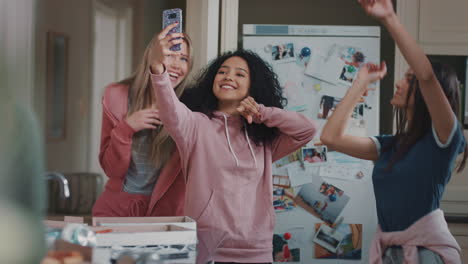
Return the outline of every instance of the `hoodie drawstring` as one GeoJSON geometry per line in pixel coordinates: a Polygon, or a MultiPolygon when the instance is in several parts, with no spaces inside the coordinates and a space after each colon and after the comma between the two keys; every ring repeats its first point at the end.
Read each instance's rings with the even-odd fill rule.
{"type": "Polygon", "coordinates": [[[253,149],[250,142],[246,127],[244,126],[245,137],[246,137],[250,151],[252,156],[254,160],[255,166],[256,169],[257,167],[257,161],[255,156],[254,153],[253,149]]]}
{"type": "MultiPolygon", "coordinates": [[[[239,161],[232,147],[230,140],[229,132],[228,130],[227,117],[224,115],[223,115],[225,126],[226,135],[228,143],[229,148],[236,162],[236,166],[239,166],[239,161]]],[[[244,125],[244,130],[246,139],[249,147],[250,152],[254,160],[255,166],[256,169],[257,167],[257,161],[251,144],[249,138],[246,127],[244,125]]]]}
{"type": "Polygon", "coordinates": [[[228,128],[227,121],[227,119],[225,115],[223,115],[225,123],[226,136],[227,138],[229,148],[236,162],[236,166],[239,166],[239,162],[232,148],[232,146],[230,140],[228,128]]]}

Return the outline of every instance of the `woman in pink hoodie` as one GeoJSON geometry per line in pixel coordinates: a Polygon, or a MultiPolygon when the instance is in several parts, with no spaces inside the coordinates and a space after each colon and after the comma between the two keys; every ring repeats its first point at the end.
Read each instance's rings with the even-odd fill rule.
{"type": "Polygon", "coordinates": [[[104,191],[93,206],[93,216],[121,216],[125,217],[134,216],[170,216],[183,214],[185,183],[181,173],[180,159],[173,141],[161,124],[161,114],[156,103],[155,92],[151,87],[149,68],[150,58],[154,41],[168,45],[181,43],[181,51],[176,55],[164,57],[164,62],[167,68],[170,83],[174,93],[178,96],[182,94],[185,86],[184,81],[191,69],[192,55],[190,40],[187,35],[181,33],[166,35],[175,24],[166,28],[154,38],[145,51],[141,62],[134,74],[125,80],[109,85],[105,90],[102,102],[103,108],[103,114],[101,144],[99,159],[101,166],[109,178],[104,191]],[[173,39],[178,37],[183,39],[173,39]]]}
{"type": "Polygon", "coordinates": [[[202,74],[194,88],[189,91],[193,106],[198,112],[193,112],[178,100],[170,82],[168,68],[162,59],[168,54],[173,54],[170,50],[156,43],[155,52],[151,66],[153,87],[155,88],[162,121],[176,143],[181,157],[183,174],[187,177],[187,187],[185,205],[185,214],[196,219],[199,239],[197,263],[204,263],[208,261],[235,263],[272,263],[272,243],[275,215],[273,207],[272,172],[272,162],[285,156],[309,142],[315,136],[316,126],[313,121],[298,113],[283,110],[284,98],[276,75],[268,65],[257,55],[252,52],[241,50],[227,53],[215,59],[202,74]]]}

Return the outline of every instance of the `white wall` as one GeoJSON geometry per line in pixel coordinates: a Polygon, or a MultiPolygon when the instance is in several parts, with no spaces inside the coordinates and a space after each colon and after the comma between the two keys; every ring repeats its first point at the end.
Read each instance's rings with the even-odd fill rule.
{"type": "Polygon", "coordinates": [[[193,74],[195,73],[205,66],[209,61],[215,58],[218,54],[219,8],[219,0],[200,0],[198,1],[187,1],[186,24],[186,31],[192,40],[194,52],[193,74]]]}
{"type": "Polygon", "coordinates": [[[34,44],[34,21],[36,0],[0,0],[0,87],[4,89],[8,88],[12,92],[11,96],[21,104],[28,107],[33,107],[33,102],[34,90],[33,88],[34,70],[33,66],[34,62],[34,49],[32,48],[34,44]]]}
{"type": "Polygon", "coordinates": [[[38,0],[36,31],[36,71],[35,104],[42,124],[45,128],[46,98],[46,35],[48,31],[53,31],[68,34],[69,40],[68,69],[66,119],[66,140],[58,142],[50,142],[46,143],[47,163],[47,169],[68,172],[86,171],[87,165],[88,134],[89,118],[89,100],[91,81],[92,13],[92,0],[82,0],[78,1],[66,0],[38,0]]]}
{"type": "Polygon", "coordinates": [[[89,162],[88,171],[104,174],[98,160],[98,156],[100,148],[100,143],[102,120],[102,97],[105,87],[111,83],[121,80],[127,77],[131,74],[132,64],[132,16],[133,12],[130,5],[124,6],[115,6],[96,2],[94,6],[94,33],[93,58],[93,72],[90,110],[89,147],[88,160],[89,162]]]}

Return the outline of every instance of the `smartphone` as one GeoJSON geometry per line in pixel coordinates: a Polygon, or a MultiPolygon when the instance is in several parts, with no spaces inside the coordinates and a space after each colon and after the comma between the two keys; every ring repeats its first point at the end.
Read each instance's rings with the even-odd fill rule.
{"type": "MultiPolygon", "coordinates": [[[[178,25],[171,30],[168,34],[175,33],[182,33],[182,10],[178,8],[173,9],[163,10],[163,19],[162,17],[163,25],[163,29],[172,24],[178,22],[178,25]]],[[[177,44],[169,48],[173,51],[178,51],[182,48],[180,48],[180,44],[177,44]]]]}

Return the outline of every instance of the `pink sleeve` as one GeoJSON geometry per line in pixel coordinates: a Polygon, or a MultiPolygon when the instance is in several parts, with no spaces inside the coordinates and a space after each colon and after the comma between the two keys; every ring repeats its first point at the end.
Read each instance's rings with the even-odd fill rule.
{"type": "Polygon", "coordinates": [[[160,114],[160,118],[164,126],[176,143],[182,160],[187,160],[191,146],[193,146],[197,123],[193,112],[180,102],[175,93],[169,78],[167,71],[160,75],[151,74],[152,85],[156,95],[156,100],[160,114]]]}
{"type": "Polygon", "coordinates": [[[128,170],[130,162],[131,156],[132,137],[135,132],[128,124],[125,120],[118,121],[108,109],[103,99],[103,115],[101,133],[101,141],[99,159],[101,166],[106,174],[110,178],[123,178],[128,170]]]}
{"type": "Polygon", "coordinates": [[[269,127],[275,127],[279,129],[280,135],[272,142],[272,159],[275,161],[291,153],[301,147],[305,145],[312,140],[316,133],[317,129],[315,122],[301,114],[296,112],[288,111],[274,107],[267,107],[260,105],[261,118],[260,122],[269,127]]]}

